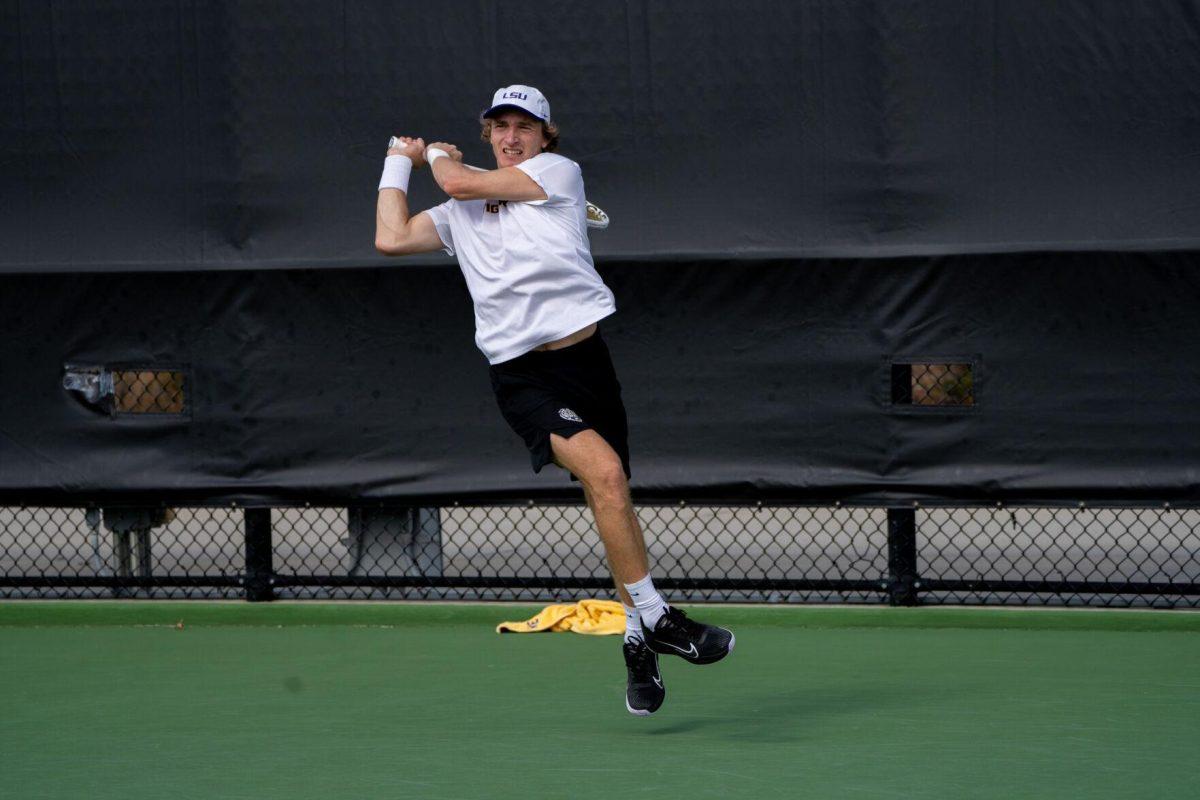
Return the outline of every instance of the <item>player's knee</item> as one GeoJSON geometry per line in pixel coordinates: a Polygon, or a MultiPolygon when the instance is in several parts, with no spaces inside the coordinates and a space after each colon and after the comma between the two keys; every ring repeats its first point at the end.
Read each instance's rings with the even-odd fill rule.
{"type": "Polygon", "coordinates": [[[619,458],[615,456],[600,461],[591,469],[586,477],[586,483],[593,498],[596,502],[607,504],[625,504],[628,499],[628,485],[623,466],[619,458]]]}

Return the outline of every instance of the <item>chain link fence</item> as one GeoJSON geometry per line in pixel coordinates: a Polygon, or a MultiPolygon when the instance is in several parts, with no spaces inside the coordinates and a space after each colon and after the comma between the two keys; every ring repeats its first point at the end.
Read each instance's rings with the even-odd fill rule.
{"type": "MultiPolygon", "coordinates": [[[[309,598],[555,601],[613,592],[591,513],[585,506],[525,504],[496,506],[301,508],[0,508],[0,598],[309,598]]],[[[638,515],[647,538],[656,584],[677,601],[802,603],[989,604],[1200,607],[1200,509],[975,507],[890,509],[849,506],[717,506],[677,504],[639,506],[638,515]]]]}

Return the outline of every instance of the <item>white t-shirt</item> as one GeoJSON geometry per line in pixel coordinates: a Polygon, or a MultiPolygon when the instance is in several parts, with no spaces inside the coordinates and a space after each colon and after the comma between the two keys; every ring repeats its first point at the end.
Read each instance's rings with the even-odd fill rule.
{"type": "Polygon", "coordinates": [[[517,165],[538,183],[547,195],[547,200],[527,201],[451,200],[428,210],[448,254],[456,255],[474,303],[477,345],[492,365],[511,360],[543,344],[560,339],[615,312],[615,299],[594,268],[586,227],[586,202],[580,166],[569,159],[553,153],[542,153],[517,165]]]}

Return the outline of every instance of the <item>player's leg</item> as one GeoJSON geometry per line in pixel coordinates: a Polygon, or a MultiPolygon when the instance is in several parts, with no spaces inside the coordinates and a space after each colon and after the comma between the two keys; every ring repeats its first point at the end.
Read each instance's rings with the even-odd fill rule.
{"type": "Polygon", "coordinates": [[[690,619],[680,610],[667,606],[654,588],[649,572],[643,535],[634,512],[622,460],[599,434],[591,430],[584,430],[568,438],[552,433],[551,444],[556,461],[577,476],[584,487],[618,588],[625,588],[621,599],[628,605],[631,599],[641,615],[643,639],[650,648],[660,654],[678,655],[693,663],[706,664],[720,660],[734,649],[734,635],[726,629],[700,623],[690,619]]]}
{"type": "MultiPolygon", "coordinates": [[[[645,644],[640,614],[616,574],[610,560],[609,568],[614,577],[614,585],[622,603],[626,623],[622,647],[627,669],[627,693],[626,702],[627,710],[635,715],[646,716],[657,710],[665,699],[665,685],[658,664],[658,655],[645,644]]],[[[590,509],[597,505],[589,490],[584,486],[585,498],[590,509]]],[[[642,538],[639,525],[638,537],[642,538]]]]}
{"type": "Polygon", "coordinates": [[[622,648],[628,674],[626,704],[628,712],[641,716],[653,714],[665,700],[665,687],[659,668],[657,655],[645,642],[640,616],[624,584],[649,576],[643,535],[630,499],[623,464],[611,446],[594,430],[583,430],[568,438],[551,433],[551,443],[556,463],[572,472],[580,481],[605,548],[606,558],[626,614],[626,630],[622,648]]]}
{"type": "Polygon", "coordinates": [[[629,494],[628,485],[620,458],[608,443],[594,430],[583,430],[568,438],[552,432],[550,439],[556,462],[573,473],[583,486],[586,500],[593,513],[622,602],[629,606],[633,603],[624,585],[636,582],[646,576],[649,571],[644,539],[629,494]]]}
{"type": "MultiPolygon", "coordinates": [[[[620,580],[616,577],[618,573],[608,556],[606,547],[606,559],[620,600],[628,612],[632,611],[637,616],[637,611],[629,594],[620,580]]],[[[589,509],[594,509],[596,502],[588,488],[584,484],[583,489],[586,503],[589,509]]],[[[641,535],[640,526],[635,516],[633,522],[639,527],[635,536],[643,541],[642,554],[644,562],[645,559],[644,539],[641,535]]],[[[640,634],[640,628],[631,628],[634,632],[640,634]]],[[[640,616],[636,617],[640,622],[640,616]]]]}

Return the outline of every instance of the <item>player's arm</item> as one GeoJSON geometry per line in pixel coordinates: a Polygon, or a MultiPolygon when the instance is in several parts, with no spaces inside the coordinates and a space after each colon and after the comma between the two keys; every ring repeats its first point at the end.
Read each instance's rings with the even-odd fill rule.
{"type": "Polygon", "coordinates": [[[448,158],[436,158],[430,165],[436,183],[451,197],[458,200],[488,199],[493,200],[522,201],[545,200],[547,196],[544,190],[526,173],[515,167],[508,167],[492,170],[482,170],[463,165],[461,153],[452,145],[440,142],[429,145],[426,151],[437,148],[447,153],[448,158]]]}
{"type": "MultiPolygon", "coordinates": [[[[379,188],[377,203],[375,246],[380,253],[393,256],[436,251],[445,247],[429,214],[422,212],[411,218],[406,191],[396,188],[379,188]]],[[[424,141],[401,136],[399,147],[389,148],[388,155],[404,155],[412,159],[412,169],[418,169],[424,165],[424,141]]]]}

